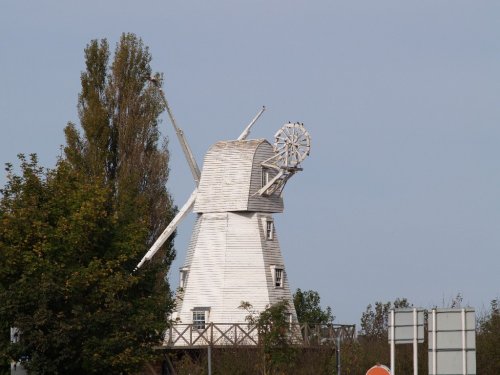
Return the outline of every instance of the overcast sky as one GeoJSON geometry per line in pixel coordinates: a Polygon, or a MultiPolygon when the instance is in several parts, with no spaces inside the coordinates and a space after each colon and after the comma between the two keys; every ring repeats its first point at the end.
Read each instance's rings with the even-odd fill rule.
{"type": "MultiPolygon", "coordinates": [[[[165,73],[165,91],[176,117],[184,130],[200,166],[206,149],[217,140],[235,139],[263,104],[268,108],[253,130],[252,137],[271,139],[276,130],[289,121],[302,121],[312,136],[311,156],[303,163],[304,171],[293,177],[285,188],[285,212],[276,216],[276,227],[291,287],[319,291],[323,304],[332,306],[338,323],[357,323],[367,304],[405,297],[419,307],[442,306],[458,293],[463,293],[464,302],[480,310],[500,294],[500,1],[372,1],[296,0],[212,1],[42,1],[0,0],[0,163],[15,161],[17,153],[38,153],[42,165],[52,167],[64,141],[63,128],[68,121],[78,122],[76,106],[80,74],[84,67],[83,48],[93,38],[107,38],[113,47],[123,31],[137,33],[151,49],[153,69],[165,73]]],[[[172,156],[169,188],[178,206],[183,204],[195,186],[166,114],[161,129],[169,137],[172,156]]],[[[176,242],[178,257],[171,273],[172,284],[178,285],[178,268],[182,265],[193,222],[193,216],[179,227],[176,242]]],[[[5,183],[5,172],[1,172],[0,185],[5,183]]]]}

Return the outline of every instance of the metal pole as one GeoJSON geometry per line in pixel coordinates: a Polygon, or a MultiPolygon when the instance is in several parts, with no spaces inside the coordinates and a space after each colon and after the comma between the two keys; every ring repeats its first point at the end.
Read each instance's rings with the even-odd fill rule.
{"type": "Polygon", "coordinates": [[[340,336],[338,336],[337,339],[337,351],[336,349],[337,355],[337,375],[341,375],[341,360],[340,349],[340,345],[341,341],[340,340],[340,336]]]}
{"type": "Polygon", "coordinates": [[[418,343],[417,339],[418,331],[417,327],[418,321],[417,314],[417,310],[415,307],[413,310],[413,326],[414,324],[413,331],[413,357],[414,371],[414,375],[418,375],[418,352],[417,354],[418,343]]]}
{"type": "Polygon", "coordinates": [[[211,356],[211,345],[209,345],[208,348],[208,375],[212,375],[212,371],[211,356]]]}
{"type": "Polygon", "coordinates": [[[463,375],[467,375],[468,374],[467,367],[467,353],[466,348],[467,350],[466,339],[466,317],[465,310],[463,307],[461,312],[462,324],[462,357],[463,375]]]}
{"type": "Polygon", "coordinates": [[[396,374],[395,369],[395,312],[393,308],[391,311],[391,334],[390,353],[391,371],[391,375],[395,375],[396,374]]]}
{"type": "Polygon", "coordinates": [[[433,370],[432,375],[436,375],[437,369],[437,354],[436,345],[437,341],[436,334],[437,331],[436,326],[436,309],[432,309],[432,314],[433,332],[432,330],[433,335],[432,352],[433,366],[433,370]]]}

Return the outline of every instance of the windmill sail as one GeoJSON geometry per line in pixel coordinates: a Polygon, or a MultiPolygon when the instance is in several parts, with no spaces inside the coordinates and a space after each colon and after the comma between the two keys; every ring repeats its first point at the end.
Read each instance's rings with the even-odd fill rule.
{"type": "MultiPolygon", "coordinates": [[[[197,194],[197,187],[178,213],[141,260],[135,268],[138,269],[147,261],[151,260],[156,253],[174,232],[179,224],[183,221],[187,214],[192,210],[197,194]]],[[[201,174],[198,166],[191,150],[182,130],[178,126],[174,117],[163,90],[160,89],[162,93],[169,116],[178,138],[196,184],[198,186],[201,174]]],[[[247,126],[237,140],[245,139],[248,135],[251,128],[260,117],[265,110],[265,105],[247,126]]]]}
{"type": "Polygon", "coordinates": [[[168,239],[176,229],[178,225],[182,222],[187,215],[192,209],[196,198],[197,193],[197,189],[195,189],[187,201],[179,211],[172,221],[169,224],[138,264],[135,269],[139,269],[143,265],[145,261],[151,260],[152,258],[161,247],[168,239]]]}

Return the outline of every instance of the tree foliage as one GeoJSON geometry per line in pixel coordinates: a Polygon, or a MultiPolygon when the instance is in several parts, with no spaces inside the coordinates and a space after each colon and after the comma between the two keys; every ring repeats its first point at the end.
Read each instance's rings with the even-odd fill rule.
{"type": "Polygon", "coordinates": [[[1,355],[15,359],[23,357],[29,358],[25,365],[30,371],[40,374],[134,373],[152,356],[152,346],[158,344],[166,324],[165,314],[172,309],[172,301],[168,286],[163,278],[174,255],[170,244],[164,247],[162,256],[138,272],[133,272],[135,266],[158,233],[174,214],[170,197],[165,186],[168,176],[168,154],[165,143],[159,147],[158,116],[165,107],[161,92],[146,80],[151,74],[149,50],[133,34],[124,34],[117,45],[112,64],[107,41],[92,41],[85,50],[86,69],[81,76],[82,88],[78,103],[82,135],[72,123],[66,127],[65,155],[52,170],[41,168],[33,154],[29,159],[21,155],[20,174],[15,174],[12,165],[7,165],[7,184],[1,192],[0,207],[0,321],[21,331],[20,340],[17,344],[0,346],[1,355]]]}
{"type": "Polygon", "coordinates": [[[299,287],[294,294],[293,297],[294,306],[297,314],[297,318],[300,323],[317,324],[328,324],[333,323],[334,318],[331,307],[327,306],[325,310],[322,309],[320,303],[320,296],[318,292],[312,290],[306,291],[302,291],[299,287]]]}
{"type": "Polygon", "coordinates": [[[485,314],[478,319],[477,342],[477,373],[480,374],[489,375],[500,374],[500,301],[497,299],[491,300],[490,311],[485,314]]]}
{"type": "MultiPolygon", "coordinates": [[[[356,345],[352,349],[356,352],[354,366],[358,366],[352,373],[356,373],[360,371],[366,371],[377,363],[389,365],[389,354],[388,331],[390,310],[393,308],[408,308],[412,306],[406,298],[398,298],[393,302],[375,302],[374,305],[369,304],[366,309],[362,314],[360,322],[361,328],[356,345]]],[[[411,345],[398,345],[396,349],[398,354],[396,366],[401,373],[410,373],[412,370],[412,350],[411,345]]],[[[419,367],[423,372],[426,367],[426,363],[423,359],[425,354],[425,350],[423,347],[420,353],[419,367]]]]}
{"type": "MultiPolygon", "coordinates": [[[[149,82],[152,72],[150,65],[151,57],[148,49],[139,38],[132,34],[123,34],[117,46],[113,62],[109,62],[110,53],[107,40],[92,40],[85,50],[86,69],[81,75],[82,90],[78,100],[78,111],[83,135],[72,122],[65,129],[67,145],[65,151],[67,161],[76,169],[88,176],[100,180],[109,188],[111,196],[109,201],[115,214],[124,224],[125,231],[128,223],[136,223],[138,217],[148,226],[148,245],[153,242],[172,218],[171,198],[165,187],[168,177],[168,165],[169,157],[166,141],[159,147],[160,134],[158,129],[159,115],[165,110],[165,102],[160,89],[149,82]]],[[[161,81],[161,76],[157,72],[154,76],[161,81]]]]}
{"type": "Polygon", "coordinates": [[[361,335],[372,340],[387,340],[389,317],[390,310],[393,308],[407,308],[411,306],[406,298],[397,298],[393,304],[390,302],[382,303],[384,302],[375,302],[373,307],[370,303],[362,314],[360,323],[361,325],[361,335]]]}
{"type": "Polygon", "coordinates": [[[262,374],[266,375],[287,373],[292,368],[296,355],[296,349],[292,346],[290,332],[289,303],[285,299],[269,306],[262,312],[254,312],[251,305],[247,302],[243,302],[239,307],[245,309],[250,313],[246,318],[251,327],[257,328],[259,340],[259,350],[261,354],[260,368],[259,370],[262,374]]]}

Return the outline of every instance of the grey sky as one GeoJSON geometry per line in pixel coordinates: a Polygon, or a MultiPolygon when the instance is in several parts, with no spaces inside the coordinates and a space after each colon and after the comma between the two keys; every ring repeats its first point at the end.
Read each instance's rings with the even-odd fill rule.
{"type": "MultiPolygon", "coordinates": [[[[167,96],[201,166],[204,153],[214,141],[235,138],[263,104],[269,107],[251,135],[269,139],[285,121],[303,121],[313,138],[311,155],[304,163],[304,171],[291,180],[285,190],[285,213],[277,216],[277,229],[292,288],[319,290],[323,303],[332,306],[338,322],[356,323],[367,304],[406,296],[413,304],[429,307],[448,301],[460,291],[465,302],[480,309],[500,294],[500,1],[306,1],[290,0],[220,1],[95,1],[77,2],[0,0],[0,163],[14,161],[17,152],[37,152],[43,165],[52,166],[64,140],[62,130],[67,121],[77,121],[76,103],[85,45],[93,38],[107,38],[113,46],[122,32],[135,32],[151,48],[154,69],[165,73],[167,96]]],[[[165,115],[162,128],[169,137],[172,160],[169,187],[178,205],[184,204],[194,185],[177,141],[165,115]]],[[[175,285],[192,227],[192,217],[180,227],[176,243],[179,256],[170,275],[175,285]]]]}

